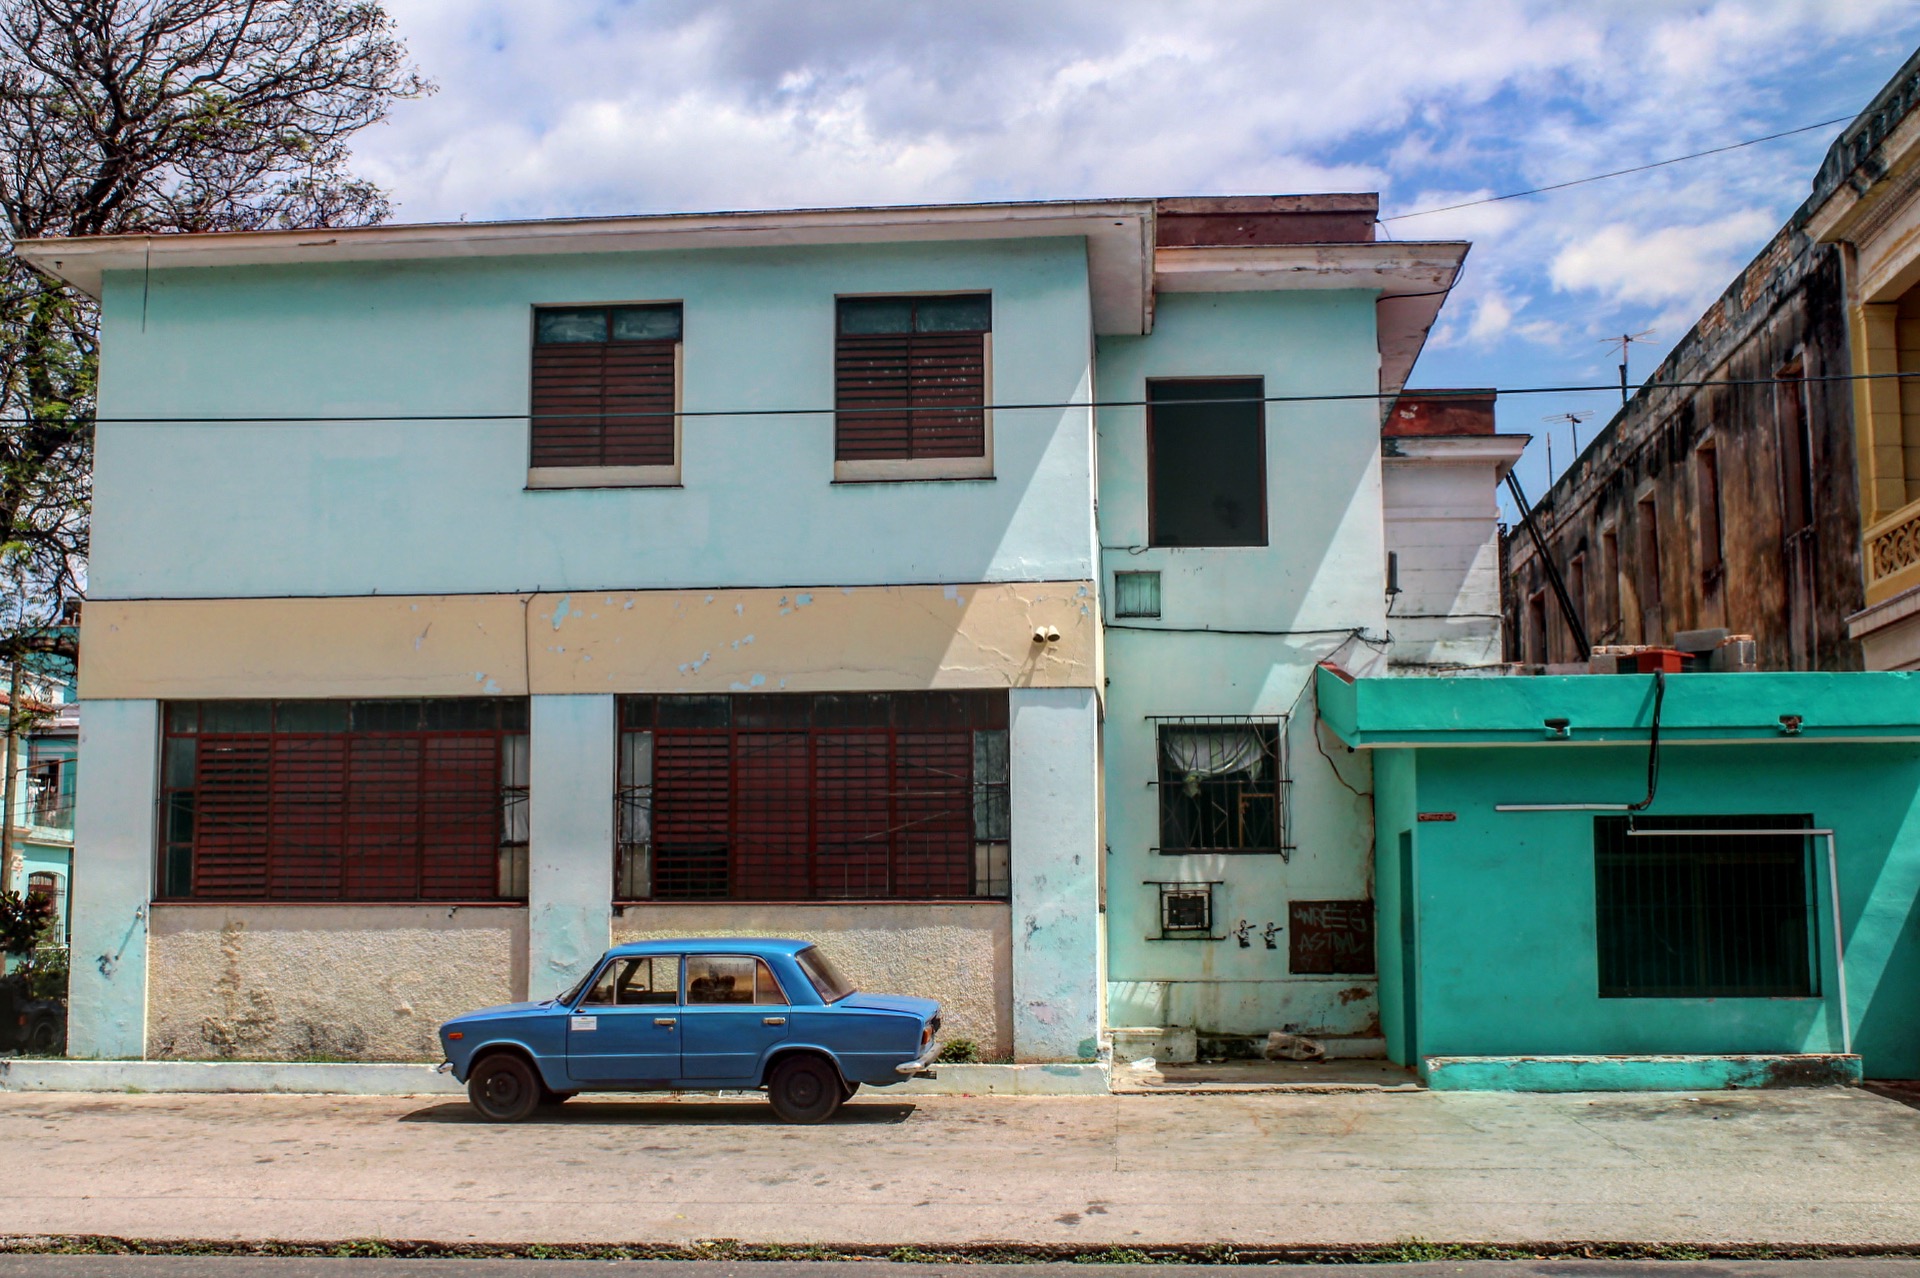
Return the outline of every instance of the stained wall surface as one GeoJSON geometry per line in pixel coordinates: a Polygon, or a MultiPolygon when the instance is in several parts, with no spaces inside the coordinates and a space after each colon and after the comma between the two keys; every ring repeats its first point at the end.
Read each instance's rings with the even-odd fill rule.
{"type": "MultiPolygon", "coordinates": [[[[152,907],[146,1054],[149,1058],[410,1061],[440,1060],[437,1026],[456,1014],[528,998],[526,910],[508,907],[392,906],[158,905],[152,907]]],[[[544,998],[559,991],[545,988],[534,992],[544,998]]]]}
{"type": "MultiPolygon", "coordinates": [[[[1113,1026],[1187,1026],[1228,1034],[1260,1034],[1289,1025],[1309,1034],[1371,1036],[1379,1032],[1372,977],[1290,973],[1288,901],[1366,899],[1372,894],[1371,817],[1367,759],[1316,744],[1310,677],[1317,661],[1337,654],[1365,669],[1385,631],[1380,412],[1373,399],[1265,405],[1267,546],[1210,549],[1149,546],[1146,414],[1138,408],[1102,409],[1099,426],[1104,598],[1110,599],[1114,571],[1154,570],[1161,574],[1161,617],[1149,619],[1106,618],[1105,649],[1109,678],[1104,733],[1107,865],[1108,1017],[1113,1026]],[[1159,855],[1157,716],[1285,715],[1292,849],[1286,854],[1159,855]],[[1216,932],[1245,919],[1253,941],[1160,941],[1158,880],[1214,881],[1216,932]],[[1282,927],[1271,950],[1259,935],[1270,922],[1282,927]]],[[[1379,383],[1373,294],[1361,291],[1162,295],[1151,338],[1101,338],[1098,355],[1102,399],[1139,400],[1152,378],[1263,376],[1267,397],[1373,391],[1379,383]]]]}
{"type": "Polygon", "coordinates": [[[90,598],[486,593],[661,587],[788,586],[1090,578],[1092,435],[1085,407],[995,411],[992,480],[898,483],[833,483],[835,295],[985,290],[993,295],[992,400],[1056,406],[1089,400],[1092,341],[1085,245],[1078,239],[751,249],[295,267],[207,268],[107,277],[90,598]],[[674,300],[684,303],[681,486],[642,489],[528,490],[530,337],[535,305],[674,300]],[[350,417],[354,421],[120,425],[114,418],[249,418],[350,417]]]}
{"type": "Polygon", "coordinates": [[[625,906],[613,917],[613,943],[680,937],[723,936],[777,936],[808,940],[820,945],[859,989],[934,998],[942,1004],[943,1038],[972,1040],[982,1059],[1007,1059],[1014,1051],[1012,952],[1008,906],[1002,903],[907,904],[866,902],[818,904],[661,903],[625,906]]]}

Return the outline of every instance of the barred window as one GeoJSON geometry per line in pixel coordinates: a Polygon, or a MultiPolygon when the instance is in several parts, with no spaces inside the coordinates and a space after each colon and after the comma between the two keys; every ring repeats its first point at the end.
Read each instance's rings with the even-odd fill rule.
{"type": "Polygon", "coordinates": [[[1156,851],[1167,854],[1289,851],[1284,795],[1287,779],[1280,720],[1239,717],[1167,720],[1158,723],[1160,844],[1156,851]]]}
{"type": "Polygon", "coordinates": [[[621,698],[615,895],[623,900],[1001,899],[1009,894],[1010,815],[1008,785],[1007,697],[1004,692],[928,692],[881,694],[759,694],[621,698]]]}
{"type": "Polygon", "coordinates": [[[527,892],[527,703],[522,699],[177,702],[166,705],[161,778],[161,899],[375,901],[524,899],[527,892]]]}
{"type": "Polygon", "coordinates": [[[1638,832],[1626,817],[1596,817],[1596,890],[1599,993],[1601,997],[1787,997],[1815,995],[1813,861],[1806,836],[1757,834],[1747,837],[1689,835],[1689,829],[1777,830],[1812,827],[1810,816],[1793,815],[1644,818],[1638,832]]]}

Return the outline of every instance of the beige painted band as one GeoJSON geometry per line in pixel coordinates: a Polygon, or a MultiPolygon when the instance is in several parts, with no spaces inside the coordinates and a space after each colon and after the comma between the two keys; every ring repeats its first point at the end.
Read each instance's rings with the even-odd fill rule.
{"type": "Polygon", "coordinates": [[[899,691],[919,688],[1096,687],[1097,622],[1091,581],[951,585],[274,599],[89,601],[82,618],[80,692],[82,699],[399,697],[568,693],[779,691],[899,691]],[[1034,639],[1051,628],[1057,640],[1034,639]]]}

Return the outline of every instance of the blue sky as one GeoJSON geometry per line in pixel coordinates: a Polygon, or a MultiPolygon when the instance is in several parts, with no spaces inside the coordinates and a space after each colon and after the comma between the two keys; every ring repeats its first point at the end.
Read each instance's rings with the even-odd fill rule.
{"type": "MultiPolygon", "coordinates": [[[[1388,215],[1548,184],[1855,113],[1920,43],[1920,7],[1907,0],[1592,0],[1581,4],[1496,0],[1179,0],[386,0],[418,63],[442,88],[361,137],[356,167],[394,191],[401,221],[1010,198],[1377,190],[1388,215]]],[[[1800,201],[1836,128],[1554,194],[1389,223],[1394,238],[1472,239],[1467,269],[1414,374],[1417,386],[1609,383],[1617,376],[1605,336],[1653,329],[1655,338],[1633,354],[1634,379],[1649,371],[1800,201]]],[[[1572,457],[1567,426],[1542,422],[1550,413],[1590,412],[1583,444],[1618,403],[1618,393],[1504,398],[1500,429],[1537,435],[1519,472],[1533,494],[1545,488],[1549,430],[1557,469],[1572,457]]]]}

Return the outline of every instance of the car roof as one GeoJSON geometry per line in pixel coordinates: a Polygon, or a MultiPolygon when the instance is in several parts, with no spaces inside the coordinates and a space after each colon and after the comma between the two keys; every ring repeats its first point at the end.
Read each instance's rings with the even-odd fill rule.
{"type": "Polygon", "coordinates": [[[628,943],[612,947],[607,953],[616,956],[631,956],[655,954],[703,954],[792,955],[811,946],[813,942],[789,938],[755,937],[700,937],[696,938],[670,938],[628,943]]]}

